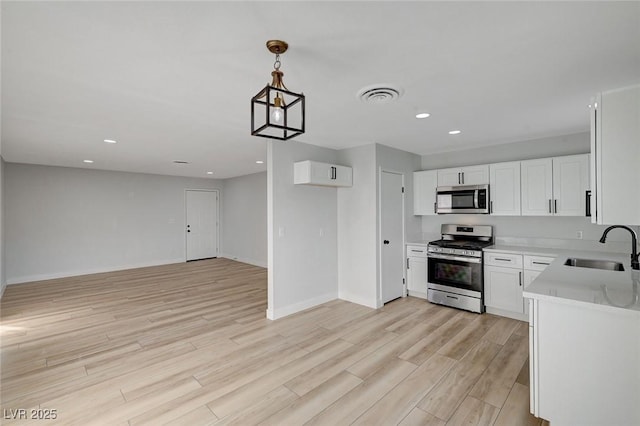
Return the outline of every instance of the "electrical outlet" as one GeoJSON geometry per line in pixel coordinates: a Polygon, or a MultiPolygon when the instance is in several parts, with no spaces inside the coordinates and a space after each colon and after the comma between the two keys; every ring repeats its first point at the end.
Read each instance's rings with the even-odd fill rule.
{"type": "Polygon", "coordinates": [[[583,239],[583,231],[580,230],[576,232],[576,238],[579,239],[583,239]]]}

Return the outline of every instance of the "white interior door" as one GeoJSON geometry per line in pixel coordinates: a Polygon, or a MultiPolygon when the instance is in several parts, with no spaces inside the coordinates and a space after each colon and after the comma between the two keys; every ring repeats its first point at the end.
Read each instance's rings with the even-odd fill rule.
{"type": "Polygon", "coordinates": [[[403,175],[384,171],[381,174],[380,216],[381,220],[381,294],[382,302],[386,303],[404,295],[404,252],[403,248],[404,232],[403,209],[404,198],[402,190],[403,184],[403,175]]]}
{"type": "Polygon", "coordinates": [[[186,190],[186,261],[208,258],[218,257],[218,192],[214,191],[186,190]]]}

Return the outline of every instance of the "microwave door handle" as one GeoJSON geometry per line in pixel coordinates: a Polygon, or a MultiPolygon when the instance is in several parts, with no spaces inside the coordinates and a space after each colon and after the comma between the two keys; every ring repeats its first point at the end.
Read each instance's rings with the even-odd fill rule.
{"type": "Polygon", "coordinates": [[[479,195],[479,190],[477,189],[475,190],[474,191],[474,208],[478,209],[479,207],[479,203],[478,199],[479,195]]]}

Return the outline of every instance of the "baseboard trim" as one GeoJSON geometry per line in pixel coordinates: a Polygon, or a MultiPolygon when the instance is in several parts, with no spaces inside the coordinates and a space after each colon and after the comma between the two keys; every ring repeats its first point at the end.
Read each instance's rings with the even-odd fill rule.
{"type": "Polygon", "coordinates": [[[529,319],[527,314],[522,314],[509,311],[501,309],[489,307],[486,307],[486,312],[495,315],[506,317],[517,320],[521,321],[528,322],[529,319]]]}
{"type": "Polygon", "coordinates": [[[373,300],[354,295],[348,292],[340,291],[339,294],[339,299],[346,301],[364,306],[375,309],[379,307],[375,299],[373,300]]]}
{"type": "Polygon", "coordinates": [[[408,296],[410,296],[427,300],[427,294],[423,292],[415,291],[412,290],[407,292],[408,294],[408,296]]]}
{"type": "Polygon", "coordinates": [[[185,262],[185,258],[179,258],[175,259],[169,259],[161,261],[144,262],[137,264],[122,265],[102,268],[94,268],[83,270],[70,271],[45,274],[40,274],[18,277],[7,279],[7,285],[14,285],[38,281],[72,277],[77,276],[93,274],[110,272],[141,268],[145,267],[158,266],[185,262]]]}
{"type": "Polygon", "coordinates": [[[226,254],[220,254],[219,256],[227,259],[236,261],[249,264],[252,265],[261,267],[266,268],[268,267],[267,262],[268,261],[263,261],[237,256],[226,254]]]}
{"type": "Polygon", "coordinates": [[[267,318],[271,320],[279,319],[299,312],[333,300],[338,299],[337,292],[332,292],[293,304],[280,308],[275,309],[271,307],[267,309],[267,318]]]}

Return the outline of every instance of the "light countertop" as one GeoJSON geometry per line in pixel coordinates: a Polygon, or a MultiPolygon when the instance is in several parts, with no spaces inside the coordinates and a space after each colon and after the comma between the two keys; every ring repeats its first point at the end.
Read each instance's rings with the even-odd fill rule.
{"type": "MultiPolygon", "coordinates": [[[[630,264],[630,254],[563,248],[553,248],[497,244],[483,249],[489,252],[503,252],[517,254],[554,257],[555,259],[531,284],[524,289],[523,296],[530,299],[550,300],[560,303],[578,305],[613,312],[627,312],[631,314],[640,314],[640,271],[632,271],[630,264]],[[625,271],[611,271],[588,268],[565,266],[566,258],[574,258],[604,260],[609,260],[622,263],[625,271]]],[[[415,245],[426,246],[430,240],[413,239],[406,245],[415,245]]]]}
{"type": "Polygon", "coordinates": [[[557,302],[591,307],[602,310],[620,312],[626,311],[640,314],[640,271],[631,270],[629,254],[552,248],[527,247],[495,245],[484,250],[492,251],[541,256],[555,256],[555,260],[528,286],[524,289],[523,296],[530,299],[549,300],[557,302]],[[614,271],[568,266],[564,265],[567,258],[574,258],[604,260],[609,260],[622,263],[625,271],[614,271]]]}

